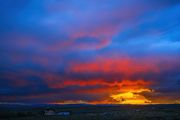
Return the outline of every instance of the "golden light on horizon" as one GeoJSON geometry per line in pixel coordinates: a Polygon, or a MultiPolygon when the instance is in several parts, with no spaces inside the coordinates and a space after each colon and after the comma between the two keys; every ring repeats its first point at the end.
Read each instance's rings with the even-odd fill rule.
{"type": "Polygon", "coordinates": [[[115,100],[120,104],[148,104],[152,102],[146,98],[146,97],[141,94],[143,92],[152,92],[152,90],[148,89],[141,89],[137,90],[134,90],[121,93],[112,95],[111,96],[112,99],[115,100]]]}

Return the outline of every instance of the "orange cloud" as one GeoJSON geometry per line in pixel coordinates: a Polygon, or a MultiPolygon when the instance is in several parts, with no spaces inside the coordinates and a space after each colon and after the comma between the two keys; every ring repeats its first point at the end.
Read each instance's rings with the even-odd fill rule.
{"type": "Polygon", "coordinates": [[[151,100],[149,100],[144,96],[139,93],[146,92],[151,92],[153,91],[147,88],[145,89],[138,89],[133,91],[129,90],[127,92],[116,94],[110,96],[119,103],[122,104],[144,104],[151,103],[151,100]]]}
{"type": "Polygon", "coordinates": [[[149,86],[153,84],[152,82],[139,79],[140,80],[128,80],[116,81],[110,82],[103,79],[99,79],[81,80],[75,80],[71,79],[73,80],[65,80],[58,83],[53,81],[54,82],[47,81],[50,88],[56,88],[56,89],[60,88],[64,88],[74,86],[78,86],[78,89],[75,89],[72,94],[78,94],[83,95],[81,94],[96,95],[104,95],[107,97],[103,97],[102,96],[101,101],[95,101],[91,102],[91,101],[88,103],[96,104],[94,103],[98,104],[102,103],[106,101],[106,105],[108,103],[112,103],[131,104],[143,104],[152,102],[142,95],[141,94],[141,93],[146,92],[150,92],[154,91],[150,89],[149,86]],[[94,88],[89,86],[99,86],[94,88]]]}

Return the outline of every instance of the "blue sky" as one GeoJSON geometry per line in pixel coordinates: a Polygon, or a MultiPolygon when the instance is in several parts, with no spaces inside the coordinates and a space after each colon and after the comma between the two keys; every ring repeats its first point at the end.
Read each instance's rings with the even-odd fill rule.
{"type": "Polygon", "coordinates": [[[154,103],[174,103],[179,102],[180,98],[179,93],[180,89],[180,62],[179,64],[180,56],[180,4],[179,0],[99,0],[59,0],[5,0],[0,2],[0,88],[0,102],[50,103],[76,103],[80,102],[95,103],[121,103],[122,101],[112,99],[111,96],[128,92],[136,93],[138,89],[143,91],[137,93],[140,97],[154,103]],[[144,91],[141,89],[151,89],[152,91],[144,91]]]}

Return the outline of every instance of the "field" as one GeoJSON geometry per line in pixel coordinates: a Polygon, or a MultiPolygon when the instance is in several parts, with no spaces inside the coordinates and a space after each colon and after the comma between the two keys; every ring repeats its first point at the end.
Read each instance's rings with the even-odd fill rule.
{"type": "Polygon", "coordinates": [[[30,106],[12,107],[8,106],[8,107],[4,106],[0,106],[0,120],[180,120],[180,105],[51,105],[47,106],[30,106]],[[66,111],[70,112],[70,115],[61,116],[57,115],[53,115],[49,116],[43,114],[46,109],[53,109],[56,113],[64,111],[66,111]]]}

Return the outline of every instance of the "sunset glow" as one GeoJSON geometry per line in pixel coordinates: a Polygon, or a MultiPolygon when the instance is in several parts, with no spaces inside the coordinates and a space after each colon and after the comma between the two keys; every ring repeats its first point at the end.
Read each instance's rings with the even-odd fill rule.
{"type": "MultiPolygon", "coordinates": [[[[135,92],[136,91],[134,91],[132,92],[130,92],[120,93],[116,95],[114,95],[110,96],[120,104],[148,104],[152,102],[146,98],[142,95],[140,93],[145,91],[140,91],[142,92],[138,91],[135,92]]],[[[146,91],[149,92],[151,91],[146,91]]]]}
{"type": "Polygon", "coordinates": [[[180,0],[0,0],[0,88],[0,102],[13,103],[47,103],[70,104],[163,104],[179,104],[180,98],[180,10],[180,0]]]}

